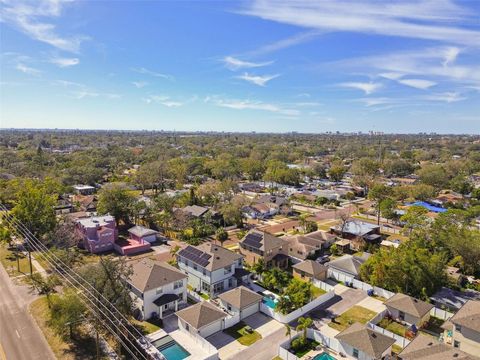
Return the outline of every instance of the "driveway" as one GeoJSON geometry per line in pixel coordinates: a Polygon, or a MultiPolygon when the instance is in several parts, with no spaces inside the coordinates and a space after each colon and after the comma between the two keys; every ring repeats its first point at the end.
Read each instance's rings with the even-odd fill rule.
{"type": "Polygon", "coordinates": [[[359,289],[348,288],[343,286],[337,294],[329,301],[316,308],[309,313],[313,320],[315,325],[318,329],[331,321],[331,319],[341,314],[368,297],[366,293],[359,289]]]}

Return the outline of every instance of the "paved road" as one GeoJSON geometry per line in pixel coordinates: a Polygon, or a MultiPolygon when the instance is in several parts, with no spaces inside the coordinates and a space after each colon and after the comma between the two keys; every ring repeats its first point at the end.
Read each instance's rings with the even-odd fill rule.
{"type": "Polygon", "coordinates": [[[55,356],[50,349],[42,333],[31,316],[28,311],[28,303],[31,298],[25,290],[20,289],[13,285],[4,268],[0,264],[0,359],[3,360],[3,356],[8,360],[54,360],[55,356]]]}

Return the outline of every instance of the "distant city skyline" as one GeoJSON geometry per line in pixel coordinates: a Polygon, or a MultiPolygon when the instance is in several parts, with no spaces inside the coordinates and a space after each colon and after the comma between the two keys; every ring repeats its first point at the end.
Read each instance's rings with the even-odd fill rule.
{"type": "Polygon", "coordinates": [[[394,1],[390,2],[338,0],[307,1],[269,0],[231,2],[199,1],[148,1],[2,0],[1,21],[0,128],[34,128],[243,132],[274,133],[291,132],[308,133],[337,132],[433,133],[445,134],[480,133],[480,2],[444,0],[394,1]]]}

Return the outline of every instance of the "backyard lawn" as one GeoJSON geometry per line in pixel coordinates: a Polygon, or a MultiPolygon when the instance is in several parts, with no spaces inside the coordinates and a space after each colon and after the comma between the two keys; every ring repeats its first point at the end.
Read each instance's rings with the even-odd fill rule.
{"type": "Polygon", "coordinates": [[[347,328],[351,325],[356,322],[363,324],[365,324],[376,315],[376,313],[368,309],[358,306],[354,306],[339,316],[333,319],[328,325],[333,328],[337,330],[342,331],[347,328]]]}
{"type": "Polygon", "coordinates": [[[237,324],[223,331],[229,335],[236,339],[240,344],[247,346],[251,345],[263,337],[257,332],[253,330],[252,332],[247,331],[247,325],[242,321],[237,324]]]}
{"type": "Polygon", "coordinates": [[[132,320],[133,324],[144,334],[150,334],[160,329],[161,329],[161,320],[155,320],[151,319],[153,320],[140,321],[136,320],[132,320]]]}
{"type": "Polygon", "coordinates": [[[316,298],[326,293],[326,291],[313,285],[311,285],[312,297],[315,298],[316,298]]]}
{"type": "Polygon", "coordinates": [[[391,319],[385,318],[383,318],[377,325],[395,334],[405,337],[405,335],[407,328],[403,325],[391,319]]]}
{"type": "Polygon", "coordinates": [[[421,330],[426,332],[430,334],[430,335],[434,334],[438,335],[442,334],[444,330],[440,327],[444,324],[444,320],[431,316],[429,320],[424,326],[421,330]]]}

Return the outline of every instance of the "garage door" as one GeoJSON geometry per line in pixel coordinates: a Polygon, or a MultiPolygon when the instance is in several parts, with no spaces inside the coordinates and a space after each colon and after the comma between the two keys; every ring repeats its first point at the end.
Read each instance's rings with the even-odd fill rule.
{"type": "Polygon", "coordinates": [[[205,338],[213,334],[222,330],[222,324],[223,320],[220,320],[201,329],[200,331],[200,335],[205,338]]]}
{"type": "Polygon", "coordinates": [[[249,307],[248,307],[242,311],[242,314],[241,319],[243,319],[256,313],[259,311],[259,303],[257,303],[253,305],[249,307]]]}

